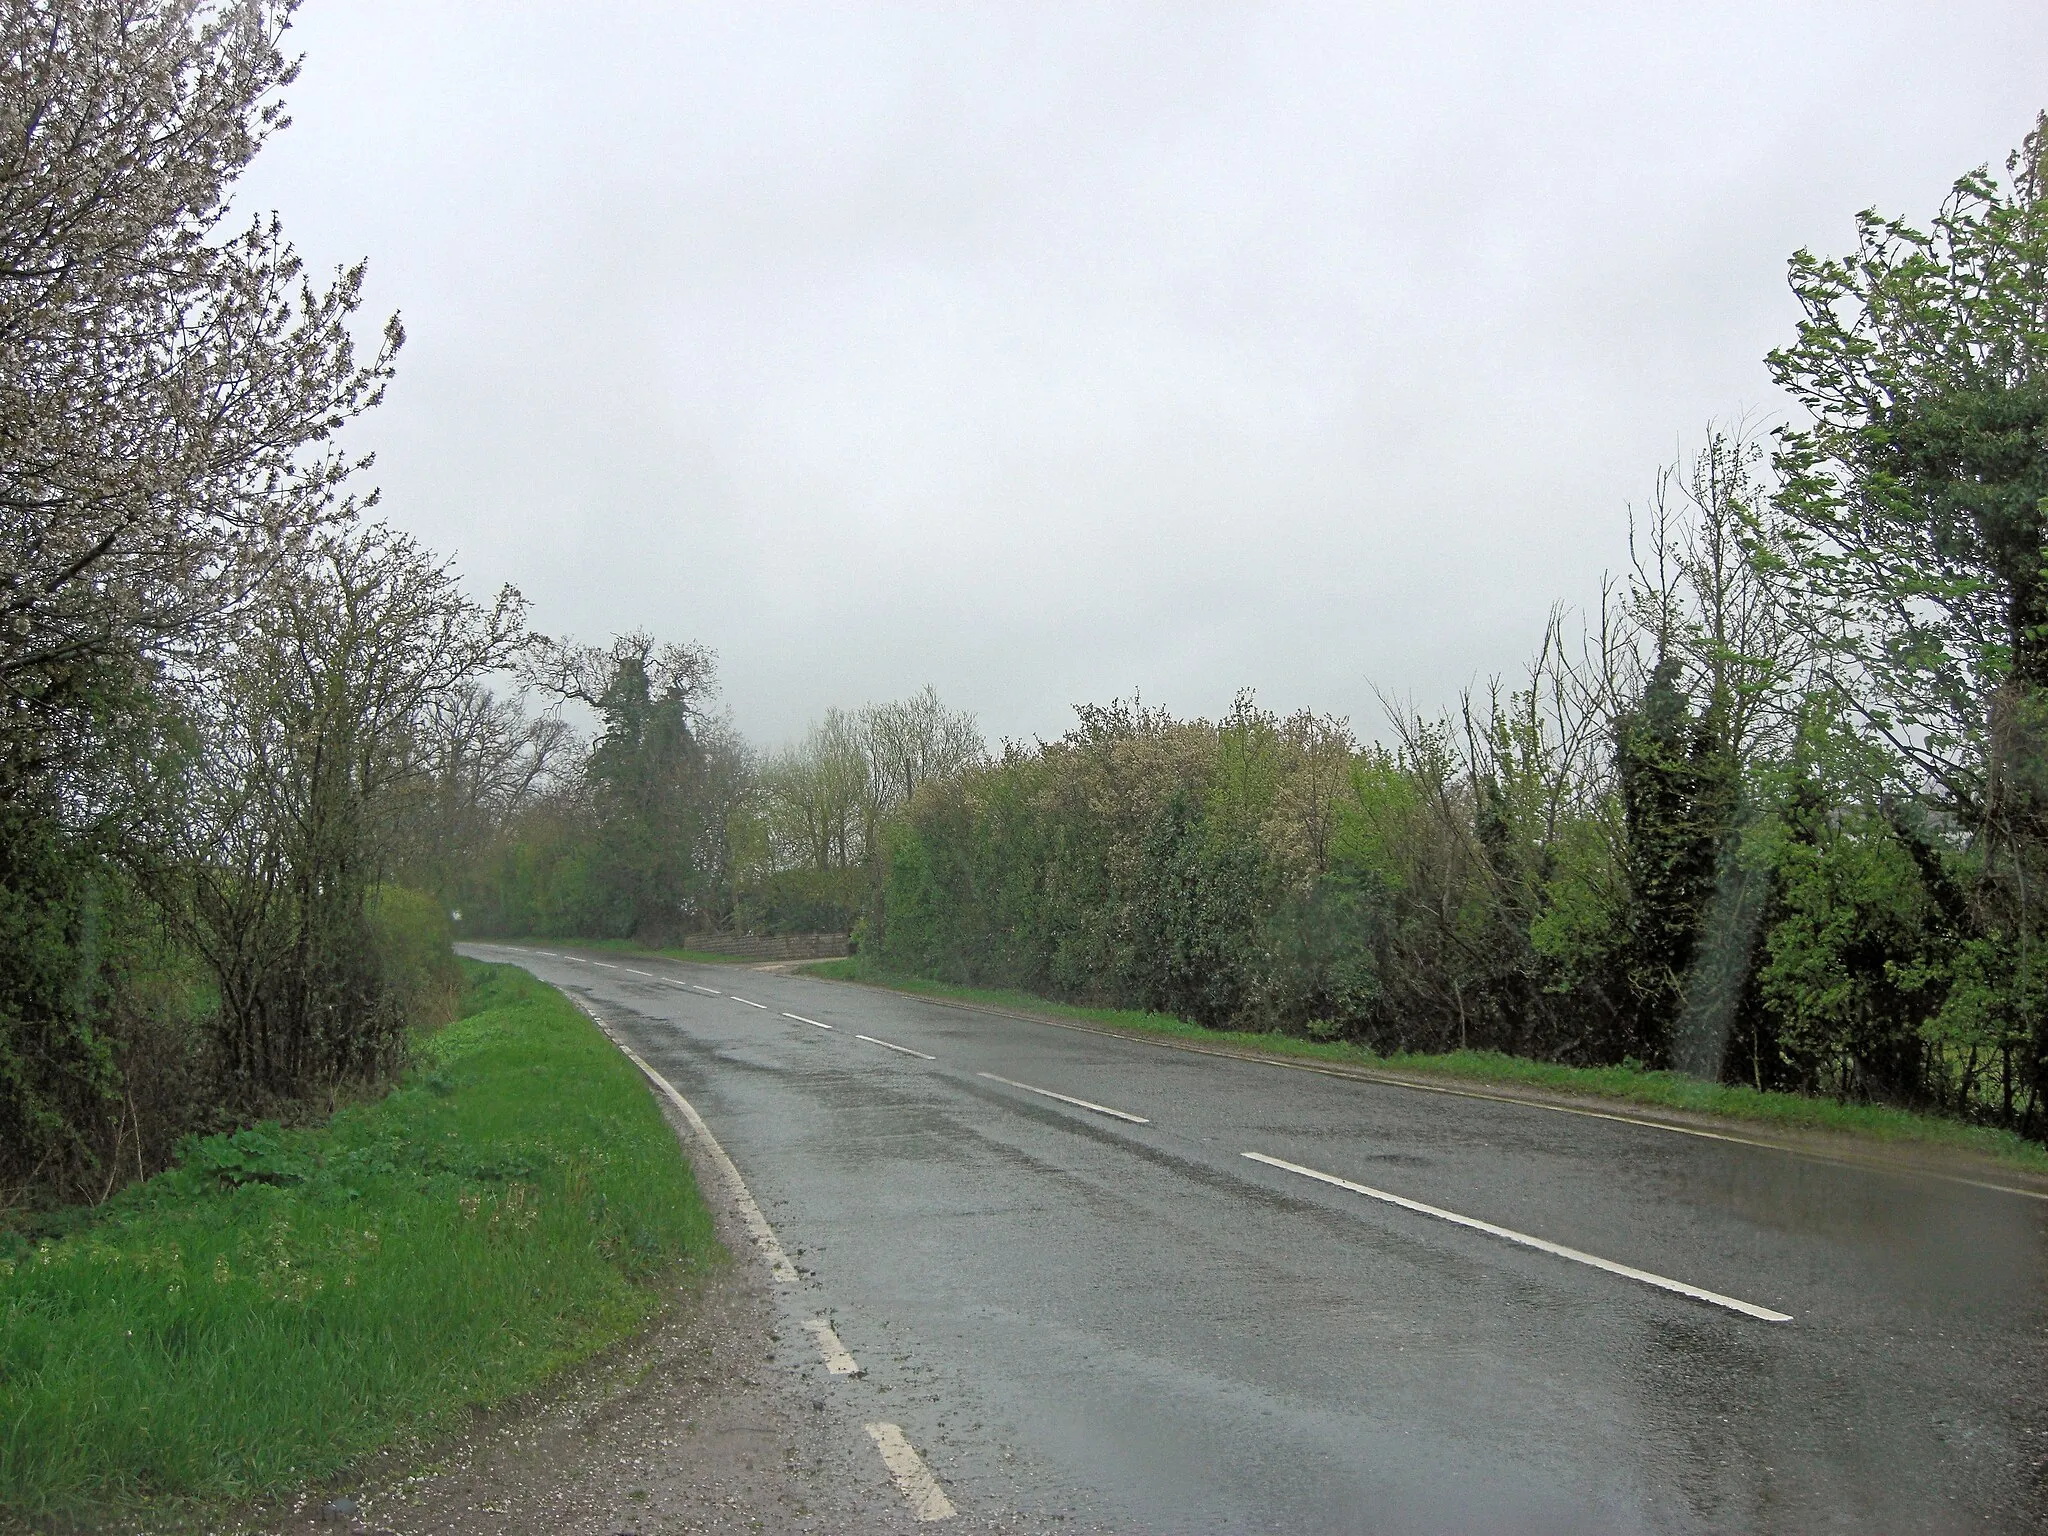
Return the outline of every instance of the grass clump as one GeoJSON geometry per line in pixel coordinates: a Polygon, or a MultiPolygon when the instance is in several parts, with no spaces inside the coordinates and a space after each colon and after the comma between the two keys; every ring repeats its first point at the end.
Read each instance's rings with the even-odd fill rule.
{"type": "Polygon", "coordinates": [[[137,1510],[226,1503],[323,1480],[380,1445],[450,1430],[468,1409],[499,1401],[638,1329],[686,1269],[716,1252],[712,1223],[669,1128],[636,1070],[565,998],[510,967],[465,964],[470,990],[463,1018],[416,1044],[417,1068],[385,1099],[343,1110],[317,1131],[265,1126],[188,1142],[177,1167],[117,1197],[68,1234],[0,1233],[0,1508],[17,1519],[91,1521],[137,1510]]]}
{"type": "Polygon", "coordinates": [[[1894,1143],[1913,1143],[1965,1150],[2034,1172],[2048,1172],[2048,1148],[2009,1132],[1878,1104],[1860,1103],[1712,1082],[1670,1071],[1653,1071],[1630,1065],[1580,1068],[1488,1051],[1379,1054],[1358,1043],[1269,1032],[1215,1030],[1165,1014],[1065,1004],[1015,990],[978,988],[886,973],[861,956],[807,964],[800,973],[825,979],[865,983],[923,996],[1088,1023],[1123,1032],[1170,1037],[1259,1053],[1388,1071],[1535,1088],[1561,1094],[1605,1099],[1797,1129],[1848,1133],[1894,1143]]]}

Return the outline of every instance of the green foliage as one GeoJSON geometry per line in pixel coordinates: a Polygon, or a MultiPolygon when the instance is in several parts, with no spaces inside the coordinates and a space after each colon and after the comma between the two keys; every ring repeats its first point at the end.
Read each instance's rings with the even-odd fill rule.
{"type": "Polygon", "coordinates": [[[734,896],[733,923],[740,932],[769,934],[850,932],[866,905],[869,887],[868,871],[861,869],[832,867],[790,869],[762,875],[737,889],[734,896]]]}
{"type": "Polygon", "coordinates": [[[1241,780],[1247,776],[1244,750],[1226,732],[1215,804],[1219,813],[1213,823],[1184,790],[1173,793],[1159,810],[1141,845],[1141,858],[1130,902],[1132,992],[1143,1006],[1214,1026],[1242,1016],[1261,966],[1257,940],[1262,907],[1260,850],[1244,834],[1243,827],[1264,808],[1241,780]]]}
{"type": "Polygon", "coordinates": [[[1811,425],[1782,432],[1778,463],[1784,484],[1766,531],[1773,569],[1822,645],[1837,655],[1893,749],[1976,819],[1982,813],[2007,684],[2032,693],[2048,684],[2048,567],[2042,559],[2048,491],[2048,331],[2041,295],[2048,258],[2048,122],[2044,117],[2012,160],[2009,188],[1981,170],[1962,177],[1928,231],[1868,211],[1859,217],[1859,249],[1842,260],[1795,255],[1790,280],[1804,312],[1796,344],[1769,356],[1774,377],[1810,412],[1811,425]]]}
{"type": "Polygon", "coordinates": [[[1901,1109],[1713,1082],[1679,1072],[1646,1070],[1638,1064],[1578,1067],[1492,1051],[1378,1053],[1355,1041],[1273,1032],[1211,1030],[1170,1015],[1063,1003],[1013,989],[976,988],[926,979],[893,976],[859,957],[810,963],[802,972],[822,979],[886,987],[1000,1013],[1071,1020],[1134,1035],[1182,1039],[1201,1046],[1455,1081],[1520,1085],[1555,1092],[1727,1117],[1790,1129],[1852,1133],[1892,1142],[1964,1149],[2032,1171],[2048,1173],[2048,1148],[2013,1133],[1901,1109]]]}
{"type": "Polygon", "coordinates": [[[1700,946],[1701,928],[1727,853],[1735,819],[1739,771],[1714,706],[1696,714],[1680,687],[1677,657],[1664,656],[1656,664],[1639,699],[1617,724],[1616,775],[1625,828],[1629,985],[1633,1002],[1617,1053],[1660,1067],[1671,1064],[1672,1026],[1683,1010],[1686,990],[1700,946]]]}
{"type": "Polygon", "coordinates": [[[455,1015],[464,991],[463,973],[454,952],[450,914],[432,895],[387,884],[375,888],[368,897],[367,909],[376,958],[386,990],[398,1000],[408,1026],[415,1029],[437,1026],[455,1015]]]}
{"type": "Polygon", "coordinates": [[[564,999],[508,968],[475,967],[468,1015],[424,1043],[420,1068],[389,1098],[343,1111],[319,1131],[260,1126],[187,1142],[179,1166],[117,1197],[71,1235],[14,1236],[0,1259],[0,1507],[21,1519],[71,1519],[151,1503],[233,1500],[316,1482],[384,1443],[455,1428],[473,1406],[496,1402],[635,1329],[688,1266],[714,1253],[711,1222],[664,1120],[635,1069],[564,999]]]}
{"type": "Polygon", "coordinates": [[[49,810],[25,799],[0,799],[0,1176],[19,1181],[40,1168],[93,1162],[85,1122],[119,1082],[111,1051],[96,1024],[105,988],[99,951],[103,926],[98,862],[60,827],[49,810]]]}

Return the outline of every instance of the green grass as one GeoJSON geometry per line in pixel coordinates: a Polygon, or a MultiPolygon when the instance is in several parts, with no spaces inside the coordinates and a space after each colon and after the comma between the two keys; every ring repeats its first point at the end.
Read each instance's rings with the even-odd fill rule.
{"type": "Polygon", "coordinates": [[[1088,1023],[1133,1034],[1163,1036],[1275,1056],[1314,1060],[1379,1070],[1533,1088],[1555,1093],[1613,1100],[1801,1130],[1849,1133],[1895,1144],[1918,1144],[1966,1150],[2029,1171],[2048,1172],[2048,1148],[2009,1132],[1889,1107],[1714,1083],[1673,1072],[1624,1067],[1577,1068],[1485,1051],[1381,1055],[1353,1042],[1323,1041],[1284,1034],[1212,1030],[1169,1015],[1070,1005],[1011,990],[977,988],[880,973],[857,957],[807,964],[800,974],[881,986],[914,994],[1088,1023]]]}
{"type": "Polygon", "coordinates": [[[522,945],[588,949],[614,953],[661,958],[696,964],[751,965],[760,963],[758,958],[729,955],[681,948],[652,948],[630,940],[532,937],[515,940],[475,940],[481,943],[498,942],[517,943],[522,945]]]}
{"type": "Polygon", "coordinates": [[[0,1508],[18,1520],[97,1522],[147,1511],[158,1520],[330,1479],[367,1451],[450,1431],[475,1407],[499,1401],[638,1329],[693,1267],[718,1255],[712,1224],[670,1130],[636,1069],[565,999],[510,967],[471,965],[467,1016],[418,1043],[418,1068],[387,1098],[342,1111],[317,1131],[261,1127],[189,1145],[181,1165],[101,1207],[90,1224],[61,1238],[0,1234],[0,1508]]]}

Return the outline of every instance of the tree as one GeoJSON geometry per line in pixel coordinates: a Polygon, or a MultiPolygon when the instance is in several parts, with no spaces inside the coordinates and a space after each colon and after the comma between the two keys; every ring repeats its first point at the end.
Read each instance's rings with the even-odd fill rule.
{"type": "Polygon", "coordinates": [[[232,1086],[246,1097],[288,1096],[385,1071],[402,1039],[406,1011],[379,971],[367,904],[392,860],[401,789],[429,770],[421,743],[435,706],[511,661],[525,642],[522,598],[508,587],[486,608],[463,595],[452,570],[400,533],[373,527],[326,539],[304,566],[273,572],[254,622],[189,709],[196,728],[183,750],[137,766],[142,773],[177,775],[160,824],[128,852],[133,867],[211,973],[219,992],[218,1044],[232,1086]]]}
{"type": "Polygon", "coordinates": [[[871,766],[856,720],[835,707],[809,729],[803,742],[772,754],[762,767],[761,784],[767,804],[772,838],[784,865],[822,871],[850,867],[867,859],[865,808],[870,804],[871,766]]]}
{"type": "Polygon", "coordinates": [[[567,769],[581,746],[569,724],[556,710],[529,717],[519,695],[502,695],[474,680],[430,698],[417,728],[421,770],[407,795],[399,860],[406,877],[420,887],[448,896],[458,889],[472,860],[488,848],[514,818],[548,792],[567,769]]]}
{"type": "Polygon", "coordinates": [[[61,762],[60,717],[93,707],[102,669],[202,656],[213,640],[207,624],[237,605],[324,529],[345,525],[354,511],[343,485],[359,464],[332,446],[335,429],[378,402],[403,335],[395,316],[371,360],[358,361],[349,325],[361,299],[361,264],[316,290],[274,218],[227,231],[229,189],[267,137],[286,122],[278,92],[297,71],[278,48],[297,0],[29,0],[0,18],[0,706],[0,780],[61,762]]]}
{"type": "Polygon", "coordinates": [[[1772,375],[1809,413],[1808,425],[1781,430],[1776,462],[1784,483],[1761,527],[1764,553],[1843,691],[1902,759],[1975,824],[1992,814],[2001,763],[2033,785],[2038,769],[2039,703],[2048,687],[2048,114],[2008,162],[2009,187],[1980,169],[1960,179],[1927,232],[1869,210],[1858,217],[1858,251],[1838,260],[1799,251],[1791,261],[1791,285],[1804,313],[1795,345],[1770,354],[1772,375]]]}
{"type": "Polygon", "coordinates": [[[1966,950],[1985,957],[1965,1011],[1953,998],[1930,1030],[2030,1048],[2029,1095],[2048,1089],[2048,1017],[2041,882],[2048,877],[2048,112],[2008,161],[2006,185],[1981,168],[1959,179],[1927,232],[1869,210],[1859,217],[1857,253],[1836,261],[1795,254],[1790,279],[1804,311],[1796,344],[1770,355],[1772,373],[1808,411],[1809,425],[1781,432],[1777,462],[1784,483],[1758,539],[1783,587],[1788,611],[1803,616],[1834,685],[1894,756],[1893,796],[1924,797],[1948,826],[1917,846],[1935,884],[1967,874],[1966,950]]]}
{"type": "Polygon", "coordinates": [[[598,833],[591,876],[598,885],[602,923],[619,936],[657,937],[693,926],[715,888],[716,874],[705,857],[707,841],[723,837],[726,806],[709,791],[731,775],[717,776],[703,742],[704,704],[715,691],[715,654],[703,646],[659,643],[643,630],[616,637],[607,648],[541,640],[526,675],[544,691],[595,710],[602,725],[582,769],[598,833]]]}
{"type": "Polygon", "coordinates": [[[909,802],[921,784],[947,776],[985,757],[986,747],[972,713],[948,710],[930,684],[908,699],[862,709],[856,727],[856,738],[867,759],[862,842],[872,859],[881,845],[881,824],[886,817],[909,802]]]}

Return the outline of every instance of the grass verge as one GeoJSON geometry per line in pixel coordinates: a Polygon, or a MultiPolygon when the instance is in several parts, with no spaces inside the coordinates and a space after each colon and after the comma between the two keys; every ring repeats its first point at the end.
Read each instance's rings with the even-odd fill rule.
{"type": "Polygon", "coordinates": [[[180,1166],[114,1199],[84,1229],[62,1237],[0,1236],[0,1508],[17,1520],[95,1523],[148,1511],[159,1520],[327,1480],[373,1448],[451,1431],[471,1408],[498,1402],[637,1330],[686,1270],[718,1253],[711,1219],[667,1124],[637,1071],[567,1000],[512,967],[464,964],[471,985],[464,1018],[417,1043],[418,1068],[387,1098],[342,1111],[317,1131],[260,1127],[189,1144],[180,1166]]]}
{"type": "Polygon", "coordinates": [[[1847,1133],[1895,1144],[1918,1144],[1966,1151],[2035,1173],[2048,1173],[2048,1148],[2008,1132],[1895,1108],[1714,1083],[1673,1072],[1624,1067],[1577,1068],[1485,1051],[1381,1055],[1353,1042],[1318,1040],[1284,1034],[1213,1030],[1169,1015],[1064,1004],[1019,991],[970,987],[879,972],[857,957],[804,965],[799,974],[879,986],[908,993],[1081,1022],[1138,1035],[1165,1036],[1273,1056],[1312,1060],[1379,1070],[1537,1089],[1563,1095],[1611,1100],[1797,1130],[1847,1133]]]}

